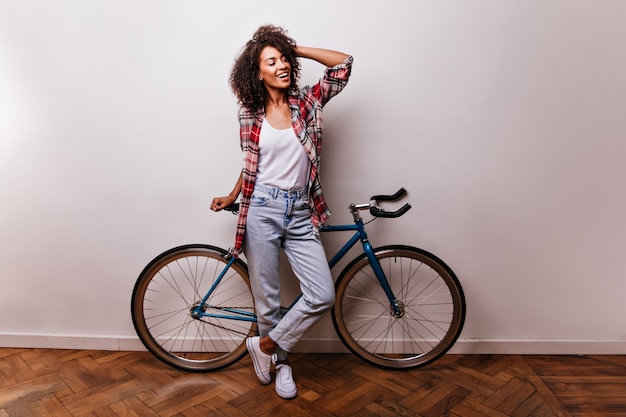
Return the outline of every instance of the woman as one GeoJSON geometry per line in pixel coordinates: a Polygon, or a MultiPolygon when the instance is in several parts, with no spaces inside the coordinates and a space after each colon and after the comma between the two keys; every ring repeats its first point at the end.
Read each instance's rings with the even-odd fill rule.
{"type": "Polygon", "coordinates": [[[238,257],[242,247],[247,259],[256,309],[260,337],[248,338],[246,342],[259,380],[264,384],[270,384],[272,361],[276,364],[275,390],[282,398],[294,398],[298,393],[286,354],[334,303],[334,286],[319,235],[318,228],[330,214],[321,190],[319,174],[322,139],[322,107],[345,87],[351,72],[352,57],[337,51],[300,46],[280,27],[262,26],[256,32],[235,62],[229,82],[241,106],[239,113],[241,147],[244,154],[244,166],[238,180],[230,195],[213,199],[211,209],[217,211],[232,204],[242,194],[235,244],[233,254],[238,257]],[[280,302],[279,254],[282,248],[300,285],[303,296],[281,320],[280,302]],[[299,58],[312,59],[327,67],[319,83],[300,89],[297,84],[300,73],[299,58]]]}

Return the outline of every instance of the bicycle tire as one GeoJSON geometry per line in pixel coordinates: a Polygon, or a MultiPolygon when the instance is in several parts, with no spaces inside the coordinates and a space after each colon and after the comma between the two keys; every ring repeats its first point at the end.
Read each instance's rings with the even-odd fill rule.
{"type": "Polygon", "coordinates": [[[350,351],[366,362],[385,369],[411,369],[425,366],[444,355],[454,344],[462,331],[466,312],[465,298],[461,285],[453,271],[440,259],[428,252],[414,247],[398,245],[392,245],[374,249],[375,254],[403,311],[402,317],[395,317],[387,297],[376,277],[365,254],[358,257],[345,267],[336,282],[336,303],[331,312],[334,327],[341,340],[350,351]]]}
{"type": "MultiPolygon", "coordinates": [[[[258,333],[256,322],[210,317],[192,318],[191,309],[198,304],[228,263],[224,257],[228,252],[220,248],[208,245],[195,244],[176,247],[159,255],[150,262],[139,275],[133,290],[131,302],[131,315],[136,332],[144,346],[157,358],[171,366],[185,371],[202,372],[218,370],[235,363],[247,353],[245,339],[258,333]]],[[[229,308],[236,308],[254,313],[254,303],[246,264],[237,258],[206,302],[206,311],[222,312],[229,308]]]]}

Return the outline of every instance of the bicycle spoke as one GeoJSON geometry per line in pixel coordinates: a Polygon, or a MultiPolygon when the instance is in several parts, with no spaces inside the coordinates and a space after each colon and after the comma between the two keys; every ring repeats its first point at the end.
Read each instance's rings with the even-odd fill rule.
{"type": "Polygon", "coordinates": [[[392,246],[379,249],[375,253],[388,284],[396,299],[391,303],[365,257],[348,266],[338,281],[337,302],[333,311],[333,322],[342,340],[351,351],[370,363],[387,368],[405,368],[421,366],[431,362],[446,352],[458,337],[464,317],[464,299],[456,278],[431,255],[414,248],[392,246]]]}
{"type": "MultiPolygon", "coordinates": [[[[244,263],[235,261],[209,297],[206,304],[202,304],[207,291],[211,288],[226,266],[224,251],[205,245],[187,245],[164,253],[151,262],[141,274],[134,288],[132,307],[133,323],[142,342],[157,357],[172,366],[191,371],[204,371],[222,368],[234,362],[246,353],[245,338],[256,333],[256,322],[236,320],[245,311],[254,312],[254,304],[244,263]],[[233,320],[211,316],[216,313],[224,317],[232,316],[233,320]]],[[[250,313],[247,318],[254,318],[250,313]]]]}

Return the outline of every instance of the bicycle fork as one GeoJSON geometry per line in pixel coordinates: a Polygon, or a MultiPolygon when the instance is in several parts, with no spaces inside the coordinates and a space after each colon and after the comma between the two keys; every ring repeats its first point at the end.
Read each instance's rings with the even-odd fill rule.
{"type": "Polygon", "coordinates": [[[397,300],[383,271],[379,261],[376,257],[372,245],[368,240],[364,229],[362,232],[361,239],[364,251],[374,272],[376,277],[387,297],[390,303],[390,313],[396,318],[401,318],[404,314],[404,307],[401,302],[397,300]]]}
{"type": "Polygon", "coordinates": [[[331,268],[341,259],[356,242],[360,240],[362,244],[364,252],[371,266],[378,281],[386,295],[390,304],[390,313],[396,318],[401,318],[404,314],[404,307],[402,303],[396,299],[395,295],[392,290],[388,280],[383,271],[379,261],[376,257],[375,253],[366,233],[363,221],[359,213],[360,210],[369,206],[360,206],[352,203],[349,208],[355,223],[348,228],[331,226],[321,228],[329,231],[348,230],[352,230],[356,229],[356,233],[333,258],[329,262],[331,268]]]}
{"type": "Polygon", "coordinates": [[[381,267],[379,260],[376,257],[372,247],[369,241],[363,241],[363,247],[366,255],[380,285],[387,296],[390,303],[390,313],[396,318],[400,318],[404,316],[404,306],[401,302],[397,300],[381,267]]]}

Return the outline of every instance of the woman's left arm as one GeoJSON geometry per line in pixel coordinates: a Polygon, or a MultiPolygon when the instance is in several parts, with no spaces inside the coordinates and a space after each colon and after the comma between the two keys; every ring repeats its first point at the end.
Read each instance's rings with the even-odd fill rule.
{"type": "Polygon", "coordinates": [[[298,45],[296,48],[296,52],[299,57],[315,60],[316,61],[327,67],[332,67],[340,64],[344,62],[349,57],[350,56],[344,53],[332,50],[324,49],[320,48],[308,47],[298,45]]]}

